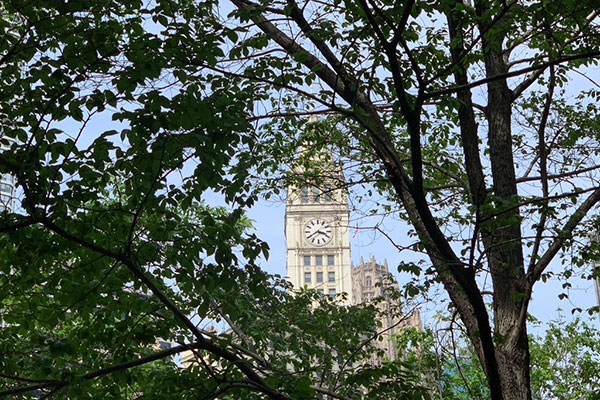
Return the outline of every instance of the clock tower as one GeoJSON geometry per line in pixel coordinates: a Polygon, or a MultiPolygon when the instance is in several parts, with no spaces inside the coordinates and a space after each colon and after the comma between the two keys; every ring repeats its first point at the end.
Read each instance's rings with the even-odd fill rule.
{"type": "Polygon", "coordinates": [[[296,289],[303,288],[315,289],[324,295],[328,295],[333,298],[342,293],[346,293],[344,304],[352,304],[352,274],[350,244],[349,217],[349,211],[347,195],[345,189],[336,189],[321,182],[322,187],[316,184],[289,188],[286,212],[286,224],[285,231],[287,242],[287,271],[290,281],[296,289]]]}

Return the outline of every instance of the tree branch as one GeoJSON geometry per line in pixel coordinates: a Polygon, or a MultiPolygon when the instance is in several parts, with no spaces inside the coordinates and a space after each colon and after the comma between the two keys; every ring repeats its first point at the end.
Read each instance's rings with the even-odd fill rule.
{"type": "MultiPolygon", "coordinates": [[[[46,216],[31,202],[27,201],[29,213],[48,229],[62,237],[85,248],[107,257],[111,258],[121,263],[129,269],[139,281],[145,285],[161,302],[190,332],[196,339],[199,348],[206,350],[232,363],[252,382],[261,388],[262,392],[274,400],[289,400],[288,396],[273,389],[268,384],[254,369],[248,362],[225,348],[220,347],[209,341],[189,318],[166,296],[147,274],[141,269],[136,260],[130,252],[118,253],[102,247],[81,237],[68,232],[57,225],[46,216]]],[[[21,184],[27,196],[30,189],[24,180],[21,184]]]]}
{"type": "Polygon", "coordinates": [[[0,233],[11,233],[36,224],[39,222],[35,218],[29,217],[22,217],[18,216],[17,221],[12,221],[7,225],[0,225],[0,233]]]}
{"type": "Polygon", "coordinates": [[[564,225],[562,229],[557,232],[557,236],[541,258],[526,275],[527,285],[526,297],[524,302],[522,303],[519,318],[519,323],[515,326],[518,327],[512,334],[511,340],[515,340],[516,336],[518,335],[525,325],[528,307],[535,283],[539,280],[542,274],[556,255],[562,248],[566,240],[572,235],[573,231],[586,216],[589,211],[600,201],[600,188],[596,188],[592,194],[581,204],[564,225]]]}
{"type": "MultiPolygon", "coordinates": [[[[78,378],[87,381],[92,380],[116,373],[121,372],[150,363],[182,352],[189,349],[199,348],[199,344],[192,344],[188,345],[181,345],[170,348],[139,359],[115,365],[82,375],[78,378]]],[[[4,391],[0,392],[0,398],[44,389],[53,388],[58,389],[70,385],[70,381],[50,380],[46,380],[36,384],[4,391]]],[[[8,377],[12,379],[24,381],[37,382],[32,380],[8,377]]],[[[8,376],[1,375],[3,378],[8,376]]]]}
{"type": "MultiPolygon", "coordinates": [[[[561,174],[547,175],[548,180],[554,180],[574,176],[599,169],[600,169],[600,165],[593,165],[593,166],[585,168],[567,172],[561,174]]],[[[540,176],[535,176],[533,177],[523,177],[517,179],[517,183],[523,183],[540,180],[543,178],[540,176]]]]}
{"type": "Polygon", "coordinates": [[[512,101],[516,100],[525,90],[529,87],[545,72],[546,68],[542,68],[536,71],[535,71],[529,75],[516,87],[512,91],[512,101]]]}
{"type": "Polygon", "coordinates": [[[554,257],[560,250],[564,244],[565,240],[569,238],[573,231],[587,214],[600,200],[600,188],[596,188],[593,192],[576,210],[558,233],[559,234],[544,254],[527,275],[527,280],[532,288],[533,284],[538,280],[545,269],[554,257]]]}
{"type": "Polygon", "coordinates": [[[455,93],[461,90],[470,89],[492,82],[522,75],[531,72],[568,62],[586,59],[594,59],[600,57],[600,51],[590,51],[592,52],[581,54],[576,54],[564,57],[537,65],[532,66],[491,76],[475,81],[465,85],[460,85],[423,94],[425,99],[429,99],[455,93]]]}
{"type": "MultiPolygon", "coordinates": [[[[547,95],[538,131],[538,148],[540,164],[540,172],[542,187],[542,193],[543,197],[549,197],[549,192],[547,161],[547,152],[545,135],[547,122],[550,112],[556,82],[555,78],[554,67],[550,67],[551,76],[547,95]]],[[[528,268],[528,272],[532,270],[541,244],[542,237],[545,227],[548,211],[546,208],[547,203],[543,202],[540,207],[541,217],[537,227],[536,237],[534,243],[531,255],[530,264],[528,268]]]]}

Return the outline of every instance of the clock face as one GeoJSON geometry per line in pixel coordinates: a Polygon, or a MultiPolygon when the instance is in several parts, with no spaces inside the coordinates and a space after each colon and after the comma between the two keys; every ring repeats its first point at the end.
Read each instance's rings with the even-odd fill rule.
{"type": "Polygon", "coordinates": [[[313,219],[308,222],[305,227],[305,237],[308,242],[313,245],[317,246],[321,246],[326,244],[330,242],[332,238],[332,228],[329,223],[323,220],[319,219],[313,219]]]}

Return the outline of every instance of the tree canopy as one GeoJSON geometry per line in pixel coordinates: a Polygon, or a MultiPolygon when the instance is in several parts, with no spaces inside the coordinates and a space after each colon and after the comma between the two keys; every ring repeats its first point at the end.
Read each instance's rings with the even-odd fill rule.
{"type": "Polygon", "coordinates": [[[0,4],[0,104],[1,134],[0,173],[14,175],[19,186],[18,209],[0,214],[2,330],[2,387],[1,395],[137,397],[250,395],[279,399],[314,397],[316,392],[342,398],[376,395],[380,382],[396,382],[395,394],[426,396],[406,371],[394,364],[383,370],[338,370],[331,357],[369,357],[357,344],[371,333],[372,309],[338,309],[325,301],[320,310],[311,310],[311,294],[289,297],[285,282],[262,274],[256,260],[269,252],[267,244],[248,232],[244,212],[265,188],[279,190],[278,177],[290,183],[289,167],[302,160],[300,149],[326,149],[347,167],[347,182],[370,184],[385,201],[381,209],[402,219],[414,229],[402,247],[426,253],[430,264],[422,269],[446,289],[483,369],[492,400],[532,399],[527,313],[535,284],[553,277],[547,266],[560,254],[567,255],[559,275],[592,274],[586,263],[598,253],[588,236],[598,225],[592,214],[599,200],[597,59],[600,55],[596,1],[378,1],[222,1],[161,0],[153,2],[109,0],[79,1],[8,0],[0,4]],[[132,368],[186,350],[199,351],[199,368],[183,371],[170,367],[132,368]],[[231,329],[229,335],[212,335],[200,322],[220,320],[231,329]],[[175,350],[151,351],[158,337],[179,343],[175,350]],[[226,208],[216,208],[204,202],[208,192],[221,195],[226,208]],[[297,347],[285,339],[298,328],[297,347]],[[314,371],[315,357],[325,364],[314,371]]]}
{"type": "Polygon", "coordinates": [[[376,353],[373,342],[376,337],[374,307],[341,308],[311,291],[291,296],[288,282],[260,271],[256,260],[268,254],[268,245],[247,231],[251,224],[244,212],[257,199],[248,177],[257,166],[252,151],[256,133],[248,118],[259,96],[220,74],[210,73],[202,64],[216,66],[233,31],[222,24],[220,11],[212,3],[103,1],[11,1],[0,5],[3,40],[0,45],[1,97],[0,172],[17,178],[17,208],[0,214],[0,354],[0,397],[27,398],[268,398],[279,399],[314,398],[316,393],[362,397],[373,391],[373,398],[399,394],[425,396],[412,373],[398,364],[375,370],[362,363],[376,353]],[[192,353],[185,368],[173,361],[184,352],[192,353]],[[221,196],[223,207],[206,204],[205,197],[221,196]]]}

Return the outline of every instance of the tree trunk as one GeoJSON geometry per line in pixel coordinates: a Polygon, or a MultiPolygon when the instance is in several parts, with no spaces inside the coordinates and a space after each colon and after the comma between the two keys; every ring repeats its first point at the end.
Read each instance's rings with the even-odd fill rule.
{"type": "MultiPolygon", "coordinates": [[[[505,75],[508,71],[502,47],[504,40],[503,26],[506,15],[512,11],[504,9],[501,16],[489,23],[481,23],[482,43],[487,78],[498,77],[487,84],[488,103],[486,113],[488,124],[488,143],[493,183],[494,205],[490,221],[481,229],[483,242],[494,287],[493,296],[494,324],[497,364],[501,378],[503,398],[507,400],[531,400],[530,386],[529,349],[527,336],[526,323],[522,317],[523,303],[526,299],[526,281],[521,232],[521,217],[519,209],[516,205],[518,194],[512,144],[512,92],[509,88],[505,75]],[[494,39],[488,41],[488,35],[494,39]]],[[[490,12],[489,3],[483,0],[476,2],[476,13],[485,21],[484,15],[490,12]]]]}
{"type": "MultiPolygon", "coordinates": [[[[469,89],[457,90],[457,99],[465,106],[460,111],[461,139],[465,156],[471,201],[478,211],[478,220],[488,221],[475,227],[485,248],[487,265],[494,285],[494,298],[493,329],[489,313],[476,279],[479,266],[473,260],[467,265],[457,255],[432,214],[424,191],[421,148],[421,108],[425,99],[421,91],[416,98],[406,92],[403,75],[404,71],[398,58],[397,46],[414,1],[404,4],[403,19],[398,30],[391,40],[377,26],[378,21],[366,1],[358,1],[369,24],[374,27],[379,44],[385,52],[396,91],[398,110],[406,121],[406,128],[410,135],[410,164],[412,175],[407,169],[406,154],[400,154],[378,111],[367,94],[361,91],[355,77],[348,73],[340,59],[314,31],[296,4],[292,3],[290,17],[313,45],[321,52],[328,65],[279,29],[260,13],[255,13],[252,18],[260,29],[292,56],[302,56],[304,66],[315,72],[326,84],[352,107],[351,115],[366,131],[370,145],[385,167],[388,177],[429,255],[444,285],[461,316],[488,379],[491,400],[530,400],[529,350],[523,310],[526,310],[527,281],[525,276],[520,227],[521,217],[515,202],[517,198],[516,176],[512,150],[511,123],[512,94],[503,75],[508,69],[502,57],[503,34],[496,31],[503,21],[482,18],[490,26],[480,26],[487,78],[488,104],[486,115],[488,119],[488,147],[492,172],[493,204],[490,199],[480,158],[479,135],[469,89]]],[[[456,69],[455,78],[459,85],[468,84],[466,67],[456,69]]],[[[479,16],[487,12],[491,3],[481,0],[476,5],[479,16]]],[[[241,0],[232,0],[237,7],[256,12],[253,6],[241,0]]],[[[453,47],[453,58],[464,60],[457,47],[453,47]]],[[[450,35],[460,35],[460,26],[454,26],[455,30],[450,35]]]]}
{"type": "Polygon", "coordinates": [[[523,333],[516,344],[504,344],[496,346],[496,351],[499,371],[501,378],[503,396],[504,400],[531,400],[530,379],[530,356],[526,330],[527,329],[523,329],[523,333]]]}

